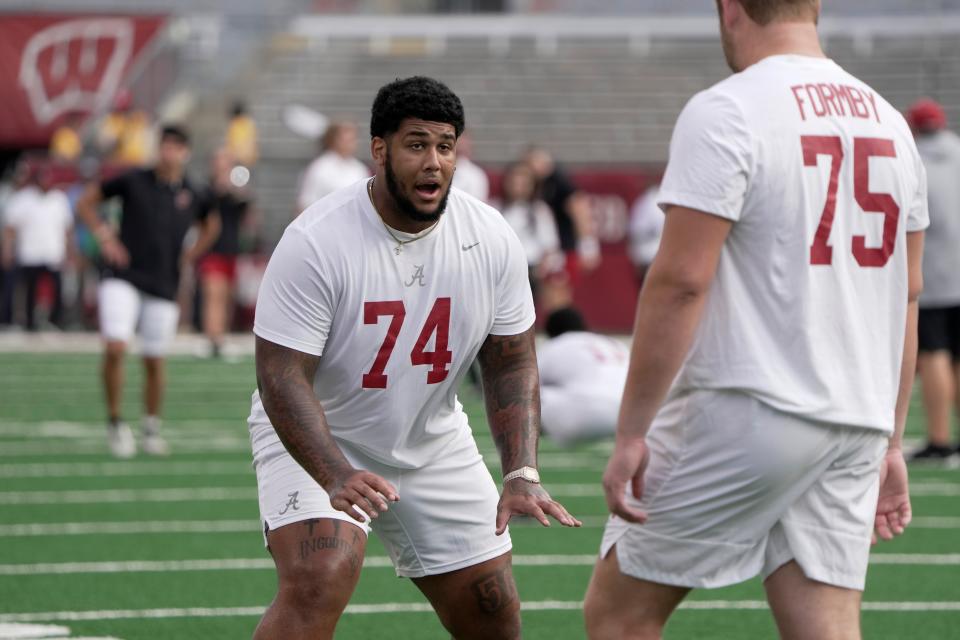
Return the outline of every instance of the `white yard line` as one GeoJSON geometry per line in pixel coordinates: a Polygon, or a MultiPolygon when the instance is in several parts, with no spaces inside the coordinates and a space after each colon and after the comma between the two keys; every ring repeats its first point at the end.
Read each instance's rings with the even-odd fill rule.
{"type": "MultiPolygon", "coordinates": [[[[0,478],[41,478],[110,476],[115,477],[221,475],[251,475],[253,471],[251,459],[234,462],[196,462],[144,460],[129,462],[120,461],[102,462],[34,463],[12,463],[0,464],[0,478]]],[[[595,471],[599,474],[603,467],[588,460],[565,454],[541,454],[539,458],[544,467],[549,461],[551,469],[595,471]],[[551,458],[555,455],[559,456],[556,461],[551,458]]],[[[496,476],[500,468],[499,460],[487,459],[487,465],[496,476]]],[[[95,448],[102,453],[107,452],[104,444],[95,448]]],[[[182,451],[178,445],[174,444],[175,451],[182,451]]]]}
{"type": "Polygon", "coordinates": [[[142,477],[159,476],[163,477],[190,476],[248,476],[253,474],[252,461],[222,462],[197,462],[141,460],[132,462],[70,463],[20,463],[0,465],[0,478],[58,478],[81,477],[142,477]]]}
{"type": "MultiPolygon", "coordinates": [[[[63,522],[39,523],[0,524],[0,538],[44,536],[103,535],[174,534],[180,533],[201,534],[240,533],[260,533],[260,524],[257,519],[246,520],[177,520],[101,522],[63,522]]],[[[960,517],[915,517],[910,525],[910,529],[960,529],[960,517]]],[[[581,519],[585,528],[603,528],[607,521],[607,516],[583,516],[581,519]]]]}
{"type": "Polygon", "coordinates": [[[75,504],[126,503],[187,502],[222,501],[237,501],[256,500],[257,492],[255,487],[196,487],[190,488],[79,490],[51,491],[0,492],[0,505],[75,504]]]}
{"type": "MultiPolygon", "coordinates": [[[[148,561],[144,560],[85,562],[0,564],[0,576],[139,573],[148,572],[189,572],[255,570],[274,570],[274,563],[269,557],[239,558],[148,561]]],[[[877,565],[953,566],[960,565],[960,554],[872,554],[869,563],[877,565]]],[[[565,555],[555,554],[551,555],[517,555],[512,558],[514,566],[588,567],[595,563],[597,556],[593,554],[565,555]]],[[[364,561],[364,568],[389,568],[393,566],[387,556],[368,556],[364,561]]]]}
{"type": "Polygon", "coordinates": [[[209,521],[152,521],[106,522],[40,523],[32,523],[0,525],[0,538],[7,537],[60,536],[69,535],[135,535],[155,533],[160,534],[185,533],[196,534],[217,534],[221,533],[260,532],[261,524],[256,520],[213,520],[209,521]]]}
{"type": "MultiPolygon", "coordinates": [[[[256,498],[256,486],[244,487],[145,488],[133,489],[48,490],[0,492],[0,505],[51,504],[84,504],[107,503],[234,501],[256,498]]],[[[553,497],[599,497],[604,494],[600,483],[549,483],[547,487],[553,497]]],[[[910,487],[913,496],[960,496],[960,483],[933,483],[915,483],[910,487]]]]}
{"type": "MultiPolygon", "coordinates": [[[[13,458],[25,456],[74,455],[109,455],[105,437],[100,439],[48,442],[39,441],[9,442],[0,446],[0,458],[13,458]]],[[[198,438],[174,444],[174,452],[181,453],[250,452],[250,444],[248,439],[236,437],[214,437],[198,438]]]]}
{"type": "MultiPolygon", "coordinates": [[[[251,606],[208,608],[181,608],[61,611],[0,614],[0,623],[51,621],[72,621],[145,619],[244,617],[260,617],[265,609],[262,605],[251,606]]],[[[960,611],[960,602],[945,601],[937,602],[920,601],[912,602],[864,602],[862,608],[867,611],[880,612],[907,612],[960,611]]],[[[432,607],[426,602],[352,604],[347,606],[345,614],[358,614],[431,613],[432,607]]],[[[753,600],[692,600],[680,604],[681,609],[705,611],[741,611],[764,610],[768,608],[766,602],[753,600]]],[[[574,611],[582,609],[582,601],[524,601],[520,607],[526,611],[574,611]]]]}

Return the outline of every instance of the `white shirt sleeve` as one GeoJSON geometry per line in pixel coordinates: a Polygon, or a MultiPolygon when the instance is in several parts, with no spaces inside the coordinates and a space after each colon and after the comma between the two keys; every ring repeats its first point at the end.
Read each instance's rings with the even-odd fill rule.
{"type": "Polygon", "coordinates": [[[337,276],[327,261],[323,260],[308,236],[298,229],[292,227],[287,229],[273,253],[263,277],[257,300],[254,329],[255,335],[279,345],[316,356],[322,355],[335,312],[338,298],[337,276]]]}
{"type": "Polygon", "coordinates": [[[696,95],[689,101],[679,116],[671,141],[669,162],[661,187],[658,202],[662,208],[671,205],[687,207],[734,221],[739,219],[747,190],[752,154],[751,135],[741,110],[732,99],[715,90],[707,90],[696,95]]]}
{"type": "Polygon", "coordinates": [[[535,320],[535,313],[533,299],[529,281],[528,267],[524,250],[513,229],[508,229],[503,240],[503,269],[495,288],[495,318],[490,333],[494,335],[514,335],[522,333],[531,327],[535,320]]]}
{"type": "Polygon", "coordinates": [[[907,232],[912,232],[921,231],[929,227],[930,222],[929,218],[928,205],[927,177],[925,168],[918,155],[917,161],[918,181],[918,189],[913,201],[907,213],[907,232]]]}

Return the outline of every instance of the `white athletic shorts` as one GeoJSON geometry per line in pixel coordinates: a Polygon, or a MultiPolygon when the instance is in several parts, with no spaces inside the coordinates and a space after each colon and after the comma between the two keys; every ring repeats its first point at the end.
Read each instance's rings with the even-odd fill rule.
{"type": "Polygon", "coordinates": [[[650,456],[641,500],[634,499],[628,487],[628,503],[648,512],[648,523],[636,526],[612,515],[606,527],[600,553],[604,558],[614,544],[622,573],[661,584],[700,588],[720,587],[745,581],[759,574],[766,578],[781,566],[794,559],[808,578],[843,588],[863,590],[879,488],[879,467],[887,447],[887,435],[879,431],[816,423],[775,410],[746,394],[724,391],[696,391],[671,400],[661,411],[647,437],[650,456]]]}
{"type": "Polygon", "coordinates": [[[108,278],[101,281],[98,293],[98,311],[101,336],[107,341],[129,342],[138,330],[141,341],[141,352],[145,357],[161,357],[165,356],[176,333],[179,319],[179,308],[175,302],[145,294],[127,281],[115,278],[108,278]]]}
{"type": "Polygon", "coordinates": [[[495,524],[499,492],[473,441],[469,447],[443,456],[427,467],[416,469],[400,469],[386,466],[342,445],[341,449],[353,466],[378,474],[396,487],[401,498],[369,524],[363,524],[331,506],[328,495],[303,469],[281,445],[274,445],[254,454],[261,517],[265,531],[309,519],[330,518],[353,523],[369,533],[370,527],[376,532],[391,558],[398,576],[413,578],[450,572],[495,558],[511,550],[512,546],[509,532],[495,536],[495,524]]]}

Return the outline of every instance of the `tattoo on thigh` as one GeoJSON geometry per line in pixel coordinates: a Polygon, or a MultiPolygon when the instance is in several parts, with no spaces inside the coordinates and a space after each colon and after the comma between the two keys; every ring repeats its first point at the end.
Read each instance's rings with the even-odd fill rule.
{"type": "Polygon", "coordinates": [[[305,561],[317,552],[331,551],[342,555],[346,561],[351,576],[356,575],[362,565],[362,552],[357,552],[357,545],[363,542],[363,538],[357,531],[353,532],[352,541],[340,536],[341,522],[332,519],[333,535],[316,535],[315,530],[319,522],[318,518],[303,522],[308,530],[306,537],[300,541],[299,550],[300,561],[305,561]]]}
{"type": "Polygon", "coordinates": [[[517,599],[516,587],[512,576],[511,567],[507,565],[491,573],[481,577],[472,583],[471,588],[477,600],[478,605],[483,612],[490,614],[496,613],[517,599]]]}

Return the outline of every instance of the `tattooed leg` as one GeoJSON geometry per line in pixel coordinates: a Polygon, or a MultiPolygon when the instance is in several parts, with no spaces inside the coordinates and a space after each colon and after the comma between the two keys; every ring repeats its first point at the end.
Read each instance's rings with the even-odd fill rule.
{"type": "Polygon", "coordinates": [[[456,640],[515,640],[521,638],[520,611],[520,602],[512,572],[510,552],[501,556],[474,566],[449,573],[413,579],[414,583],[427,596],[445,627],[456,640]]]}
{"type": "Polygon", "coordinates": [[[355,588],[360,574],[367,537],[361,528],[348,522],[335,519],[314,519],[283,526],[268,533],[269,546],[277,567],[278,579],[278,594],[262,619],[254,635],[254,639],[282,638],[294,640],[302,638],[321,639],[332,638],[335,627],[355,588]]]}

